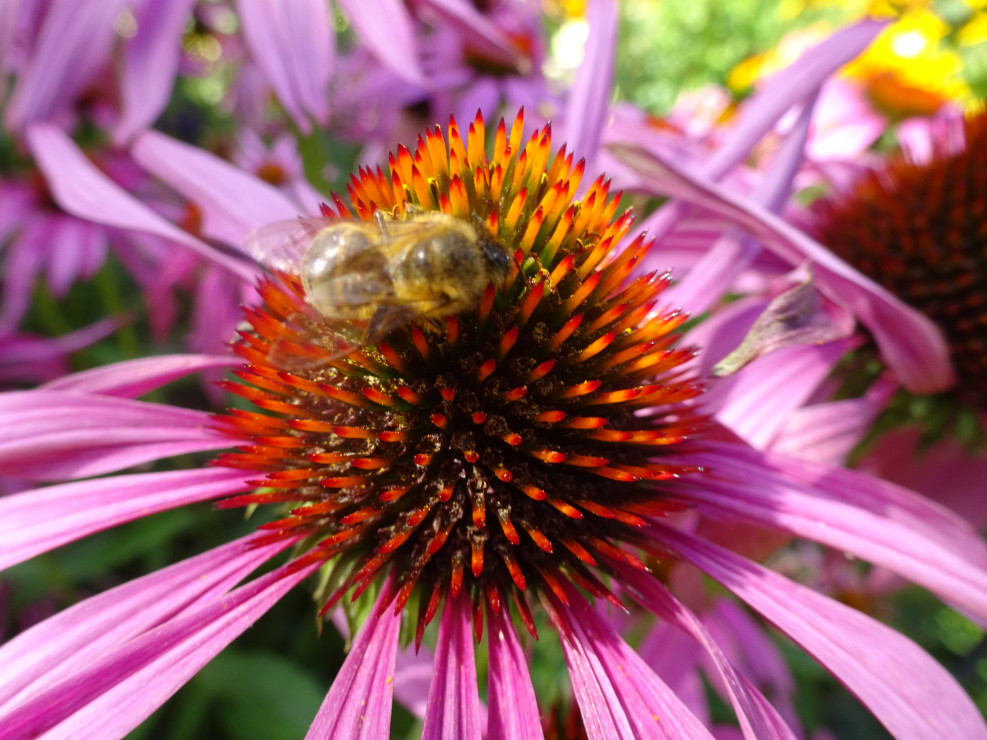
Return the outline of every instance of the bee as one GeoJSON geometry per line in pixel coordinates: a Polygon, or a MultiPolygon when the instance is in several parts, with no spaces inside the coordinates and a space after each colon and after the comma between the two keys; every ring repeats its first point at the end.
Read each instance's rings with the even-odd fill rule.
{"type": "Polygon", "coordinates": [[[329,323],[352,335],[353,321],[365,326],[359,344],[377,344],[388,332],[417,321],[438,327],[438,320],[476,307],[488,285],[503,286],[514,258],[506,246],[492,235],[480,217],[474,216],[473,222],[440,212],[410,211],[399,217],[377,210],[374,222],[351,219],[304,219],[275,223],[256,230],[247,237],[246,250],[258,261],[274,270],[299,276],[308,306],[329,323]]]}

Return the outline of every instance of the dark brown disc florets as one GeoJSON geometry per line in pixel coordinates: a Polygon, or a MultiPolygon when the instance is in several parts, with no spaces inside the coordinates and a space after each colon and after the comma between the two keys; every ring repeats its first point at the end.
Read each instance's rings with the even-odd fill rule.
{"type": "Polygon", "coordinates": [[[816,238],[871,278],[934,321],[945,334],[959,382],[960,396],[982,408],[987,407],[987,112],[965,120],[962,147],[941,145],[928,161],[914,162],[899,154],[890,158],[881,168],[866,175],[847,193],[816,205],[816,238]]]}

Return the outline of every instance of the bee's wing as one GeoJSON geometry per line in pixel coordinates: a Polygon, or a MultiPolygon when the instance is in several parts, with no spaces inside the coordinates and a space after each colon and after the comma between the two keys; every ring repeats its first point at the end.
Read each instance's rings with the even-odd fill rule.
{"type": "Polygon", "coordinates": [[[297,274],[300,268],[302,258],[315,236],[330,222],[322,218],[300,218],[276,222],[265,225],[250,232],[244,242],[244,250],[262,264],[274,270],[297,274]]]}

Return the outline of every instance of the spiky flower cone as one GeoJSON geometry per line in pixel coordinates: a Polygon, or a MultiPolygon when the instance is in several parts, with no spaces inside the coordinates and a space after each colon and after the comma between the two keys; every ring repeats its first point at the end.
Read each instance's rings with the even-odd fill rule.
{"type": "Polygon", "coordinates": [[[641,236],[621,247],[633,215],[621,214],[602,176],[580,201],[574,199],[584,168],[562,149],[552,157],[550,129],[539,130],[522,146],[523,117],[519,115],[509,132],[501,120],[488,159],[483,120],[477,116],[464,143],[454,120],[445,140],[438,128],[419,139],[415,153],[401,147],[390,159],[390,172],[360,170],[349,185],[350,208],[337,196],[323,214],[330,219],[369,219],[380,209],[399,219],[408,211],[439,211],[484,224],[514,255],[515,263],[502,287],[489,286],[476,307],[443,319],[441,330],[417,320],[393,330],[378,344],[339,354],[338,323],[324,321],[307,304],[297,276],[265,280],[260,288],[265,304],[246,313],[252,328],[235,347],[247,363],[230,389],[260,407],[264,412],[232,411],[222,420],[227,431],[244,441],[240,451],[223,456],[221,463],[265,472],[257,492],[227,501],[225,505],[280,504],[285,516],[266,526],[271,539],[305,535],[308,561],[333,561],[333,574],[323,595],[326,609],[348,591],[359,593],[388,573],[395,610],[418,601],[417,639],[445,600],[466,589],[472,598],[477,635],[482,627],[483,602],[496,612],[512,601],[534,634],[529,597],[548,590],[564,603],[567,579],[597,597],[614,598],[605,582],[605,557],[640,563],[625,545],[641,544],[637,532],[646,517],[666,513],[660,481],[695,470],[662,462],[663,451],[690,437],[701,423],[682,403],[699,396],[702,387],[679,370],[694,351],[673,346],[683,315],[654,308],[668,275],[635,275],[635,268],[653,245],[641,236]]]}
{"type": "Polygon", "coordinates": [[[987,112],[966,119],[963,126],[964,144],[957,146],[955,141],[940,141],[929,161],[915,162],[898,153],[860,180],[851,190],[816,205],[815,221],[817,238],[875,281],[934,321],[945,335],[958,379],[960,396],[982,409],[987,407],[987,112]]]}

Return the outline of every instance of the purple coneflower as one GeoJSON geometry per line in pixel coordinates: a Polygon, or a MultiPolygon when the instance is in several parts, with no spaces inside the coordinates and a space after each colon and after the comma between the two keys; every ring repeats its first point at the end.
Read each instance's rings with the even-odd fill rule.
{"type": "Polygon", "coordinates": [[[682,367],[696,352],[675,336],[687,317],[659,305],[668,275],[636,271],[656,243],[631,232],[632,219],[600,176],[575,200],[585,167],[564,149],[554,152],[547,127],[522,142],[522,117],[488,138],[479,115],[462,139],[454,120],[445,138],[437,128],[391,156],[388,171],[363,169],[351,180],[348,203],[334,196],[325,217],[372,220],[376,212],[443,211],[489,231],[514,254],[507,276],[472,307],[435,323],[410,321],[373,344],[339,354],[341,327],[310,308],[296,275],[266,276],[235,350],[241,359],[202,356],[149,358],[66,377],[38,390],[0,395],[0,473],[28,481],[57,483],[0,499],[0,562],[4,568],[67,542],[154,512],[208,499],[272,512],[257,533],[86,600],[25,632],[0,648],[0,736],[124,735],[292,588],[320,569],[319,601],[327,611],[343,599],[373,601],[310,732],[309,737],[388,737],[400,623],[436,649],[423,736],[528,738],[541,736],[540,708],[526,667],[525,641],[559,639],[585,730],[591,738],[710,737],[709,732],[592,603],[643,607],[696,641],[722,679],[744,734],[753,738],[794,736],[777,711],[728,660],[702,623],[656,574],[659,564],[691,564],[711,576],[822,662],[898,737],[970,737],[987,735],[985,722],[952,678],[910,640],[854,610],[773,573],[704,534],[752,524],[821,542],[896,571],[974,613],[987,616],[987,552],[979,538],[955,517],[906,490],[847,471],[756,451],[702,413],[703,383],[682,367]],[[131,399],[186,372],[236,365],[227,389],[256,406],[218,416],[131,399]],[[157,459],[232,447],[208,467],[99,477],[157,459]],[[486,713],[479,698],[475,655],[487,636],[486,713]],[[251,571],[288,550],[290,561],[242,584],[251,571]],[[539,611],[547,615],[550,633],[537,629],[539,611]]]}

